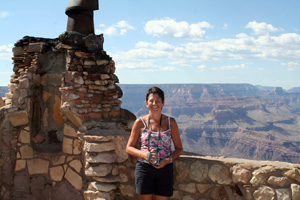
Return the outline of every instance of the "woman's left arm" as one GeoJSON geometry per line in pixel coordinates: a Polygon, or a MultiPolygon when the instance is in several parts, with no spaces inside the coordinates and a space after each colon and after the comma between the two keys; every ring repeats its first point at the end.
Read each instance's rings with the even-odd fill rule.
{"type": "Polygon", "coordinates": [[[182,144],[181,140],[178,126],[175,119],[173,118],[172,117],[170,122],[171,128],[171,134],[175,149],[175,150],[170,157],[171,158],[167,158],[163,160],[162,160],[156,168],[162,168],[166,166],[168,164],[176,159],[182,154],[183,150],[182,144]]]}

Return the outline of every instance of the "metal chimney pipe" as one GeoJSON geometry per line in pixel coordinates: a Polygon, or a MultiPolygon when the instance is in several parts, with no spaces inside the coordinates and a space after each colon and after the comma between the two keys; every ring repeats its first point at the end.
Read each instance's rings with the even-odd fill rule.
{"type": "Polygon", "coordinates": [[[68,14],[67,32],[75,31],[80,33],[86,35],[93,33],[94,33],[94,16],[93,11],[99,9],[98,2],[98,0],[70,0],[65,12],[67,16],[68,14]]]}

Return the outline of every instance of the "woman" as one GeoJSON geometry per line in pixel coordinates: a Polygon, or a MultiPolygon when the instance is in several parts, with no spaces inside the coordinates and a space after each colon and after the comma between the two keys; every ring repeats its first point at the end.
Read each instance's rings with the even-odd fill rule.
{"type": "Polygon", "coordinates": [[[138,161],[136,165],[135,178],[136,190],[140,200],[152,200],[154,195],[156,200],[168,200],[173,195],[173,191],[172,187],[173,183],[173,161],[179,157],[183,150],[178,127],[176,121],[174,119],[162,114],[162,109],[164,105],[164,93],[159,87],[151,87],[148,91],[146,97],[146,105],[149,110],[149,114],[145,116],[138,118],[133,125],[130,137],[127,144],[126,152],[132,156],[136,157],[138,161]],[[171,144],[172,140],[176,151],[171,152],[171,144]],[[140,138],[141,148],[138,150],[136,146],[140,138]]]}

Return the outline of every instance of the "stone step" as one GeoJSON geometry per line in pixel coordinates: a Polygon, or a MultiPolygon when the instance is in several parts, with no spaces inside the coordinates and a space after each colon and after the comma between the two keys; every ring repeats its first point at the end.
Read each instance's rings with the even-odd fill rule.
{"type": "Polygon", "coordinates": [[[103,183],[95,182],[91,182],[88,187],[89,190],[94,190],[104,192],[109,192],[114,190],[117,189],[117,185],[113,183],[103,183]]]}
{"type": "Polygon", "coordinates": [[[109,176],[105,177],[92,177],[95,181],[103,183],[112,183],[121,182],[121,177],[119,176],[109,176]]]}
{"type": "Polygon", "coordinates": [[[97,191],[90,190],[86,190],[85,192],[84,190],[84,199],[87,200],[113,200],[115,199],[115,195],[114,193],[110,193],[97,191]]]}
{"type": "Polygon", "coordinates": [[[84,146],[84,150],[87,152],[98,152],[96,153],[111,151],[115,150],[115,144],[111,142],[101,143],[95,143],[85,142],[84,146]]]}
{"type": "Polygon", "coordinates": [[[102,177],[106,176],[111,173],[112,169],[112,165],[110,164],[102,164],[100,165],[91,167],[91,166],[86,169],[85,171],[85,175],[88,176],[93,176],[102,177]]]}
{"type": "Polygon", "coordinates": [[[115,153],[101,153],[94,156],[95,155],[91,155],[88,153],[86,153],[86,162],[91,163],[114,163],[116,161],[117,157],[115,153]]]}

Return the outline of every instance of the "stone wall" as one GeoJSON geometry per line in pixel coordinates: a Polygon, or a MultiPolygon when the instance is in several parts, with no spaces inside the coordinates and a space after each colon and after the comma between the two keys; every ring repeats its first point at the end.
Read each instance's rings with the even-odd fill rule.
{"type": "Polygon", "coordinates": [[[172,199],[183,199],[187,200],[200,199],[217,199],[215,200],[223,199],[232,200],[236,199],[247,200],[255,199],[266,200],[276,199],[278,200],[291,199],[295,200],[300,198],[300,165],[285,163],[275,162],[257,161],[237,159],[231,159],[211,157],[189,156],[181,156],[182,157],[175,161],[175,175],[174,194],[172,199]]]}
{"type": "MultiPolygon", "coordinates": [[[[33,199],[53,200],[100,199],[137,199],[134,184],[134,172],[136,159],[127,155],[125,149],[130,132],[130,128],[135,119],[133,114],[121,108],[121,103],[122,92],[116,84],[119,80],[115,74],[115,62],[102,50],[104,37],[95,35],[83,36],[77,33],[64,33],[57,39],[49,39],[26,37],[16,43],[13,50],[14,72],[5,102],[0,109],[0,199],[7,200],[14,199],[18,200],[33,199]]],[[[244,161],[191,156],[182,156],[174,162],[175,173],[174,194],[173,199],[300,199],[300,166],[286,163],[267,163],[248,160],[244,161]]]]}

